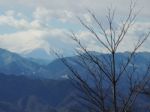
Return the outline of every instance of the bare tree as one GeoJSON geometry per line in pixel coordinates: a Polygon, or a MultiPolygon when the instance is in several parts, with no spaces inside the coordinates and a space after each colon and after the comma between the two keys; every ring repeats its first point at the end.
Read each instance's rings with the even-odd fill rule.
{"type": "Polygon", "coordinates": [[[98,27],[100,28],[95,30],[95,26],[89,25],[86,22],[79,18],[80,23],[88,30],[99,43],[102,46],[107,50],[108,54],[106,55],[97,55],[88,51],[87,49],[78,38],[76,34],[73,31],[69,36],[77,43],[81,50],[81,51],[76,50],[79,57],[78,63],[83,69],[87,71],[87,77],[73,67],[68,62],[65,58],[59,54],[55,52],[55,53],[69,69],[73,73],[70,77],[75,83],[75,85],[81,93],[78,95],[80,99],[79,102],[86,106],[90,112],[127,112],[131,111],[134,104],[135,104],[140,93],[148,83],[150,79],[149,72],[150,74],[150,68],[149,64],[143,74],[138,74],[138,69],[133,61],[137,51],[147,39],[150,34],[150,32],[146,33],[138,40],[132,51],[128,53],[127,58],[119,57],[123,59],[119,63],[117,60],[117,51],[121,44],[125,39],[128,32],[133,25],[138,14],[134,12],[135,8],[135,2],[131,2],[129,9],[129,12],[122,24],[116,28],[114,24],[115,11],[109,10],[106,18],[109,28],[106,29],[93,12],[89,11],[89,13],[98,27]],[[125,82],[125,87],[121,85],[125,82]],[[99,34],[103,35],[103,37],[100,37],[99,34]]]}

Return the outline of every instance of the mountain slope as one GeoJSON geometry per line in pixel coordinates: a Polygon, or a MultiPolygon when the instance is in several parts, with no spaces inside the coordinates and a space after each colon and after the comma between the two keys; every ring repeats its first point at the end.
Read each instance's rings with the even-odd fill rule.
{"type": "Polygon", "coordinates": [[[48,53],[45,49],[41,48],[36,48],[38,49],[35,49],[29,52],[25,52],[21,55],[28,58],[42,59],[46,60],[51,61],[55,58],[54,57],[48,53]]]}
{"type": "MultiPolygon", "coordinates": [[[[58,78],[63,77],[66,75],[70,75],[71,73],[69,69],[62,63],[61,59],[57,59],[53,61],[49,64],[48,64],[46,68],[50,70],[50,74],[52,74],[56,77],[58,78]]],[[[150,63],[150,53],[148,52],[138,52],[140,53],[136,53],[134,58],[133,58],[132,62],[134,62],[137,67],[140,68],[139,71],[139,73],[141,73],[145,70],[148,63],[150,63]]],[[[87,70],[82,66],[82,62],[80,58],[77,56],[73,56],[75,57],[64,57],[64,58],[68,63],[71,66],[81,74],[87,74],[87,70]]],[[[116,57],[116,63],[117,67],[116,68],[118,67],[119,69],[120,63],[125,62],[126,62],[127,59],[130,54],[129,52],[125,52],[123,53],[117,53],[115,57],[116,57]]],[[[105,61],[103,57],[107,58],[108,60],[109,58],[109,54],[95,53],[92,52],[92,55],[94,55],[105,62],[105,61]]],[[[93,63],[89,62],[87,62],[89,66],[93,67],[93,63]]],[[[83,55],[85,55],[84,53],[83,55]]]]}
{"type": "MultiPolygon", "coordinates": [[[[54,79],[67,78],[68,76],[68,75],[72,74],[68,68],[61,62],[61,59],[56,59],[48,64],[45,63],[45,60],[35,59],[32,58],[32,59],[22,57],[19,55],[15,53],[13,53],[3,49],[0,49],[0,73],[11,74],[25,75],[27,76],[39,78],[50,78],[54,79]]],[[[148,52],[139,52],[138,54],[137,52],[132,62],[134,62],[136,66],[140,68],[140,69],[141,74],[145,69],[147,65],[150,61],[149,56],[150,58],[150,53],[148,52]]],[[[64,57],[65,60],[67,60],[68,64],[72,66],[75,70],[79,71],[79,73],[83,75],[88,74],[87,70],[83,67],[82,63],[80,60],[79,56],[74,56],[70,57],[64,57]]],[[[117,53],[115,57],[117,57],[116,58],[117,67],[115,68],[119,67],[119,63],[120,63],[126,60],[130,53],[129,52],[125,52],[123,53],[117,53]]],[[[102,57],[109,58],[109,54],[105,54],[93,52],[88,52],[91,53],[93,55],[97,56],[98,58],[105,59],[102,57]]],[[[93,63],[89,62],[87,62],[89,66],[93,67],[93,63]]],[[[83,55],[85,55],[84,53],[83,55]]]]}
{"type": "Polygon", "coordinates": [[[13,53],[3,49],[0,49],[0,72],[3,73],[8,74],[12,74],[25,75],[37,77],[48,77],[45,75],[48,75],[49,71],[48,73],[48,69],[47,71],[43,66],[39,65],[38,64],[27,59],[22,57],[19,55],[15,53],[13,53]]]}
{"type": "MultiPolygon", "coordinates": [[[[69,96],[72,92],[73,94],[74,88],[69,80],[58,80],[42,79],[44,80],[36,79],[31,79],[27,77],[23,76],[8,75],[0,74],[0,112],[55,112],[61,108],[63,107],[60,105],[58,109],[58,105],[65,100],[66,97],[70,97],[69,96]]],[[[64,109],[65,107],[63,106],[64,109]]]]}

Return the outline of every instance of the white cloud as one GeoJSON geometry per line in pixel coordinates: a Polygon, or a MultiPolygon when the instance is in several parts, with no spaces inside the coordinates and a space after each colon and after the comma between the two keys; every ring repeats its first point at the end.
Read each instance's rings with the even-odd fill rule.
{"type": "Polygon", "coordinates": [[[0,35],[0,47],[3,48],[8,49],[12,51],[18,52],[19,53],[24,52],[28,50],[31,50],[36,48],[43,47],[43,45],[46,46],[49,44],[47,43],[42,39],[40,38],[45,35],[45,32],[44,31],[32,30],[27,30],[29,31],[24,31],[11,34],[0,35]]]}
{"type": "Polygon", "coordinates": [[[13,33],[0,35],[0,48],[8,49],[8,50],[19,53],[27,53],[35,49],[41,48],[48,51],[48,49],[52,48],[59,49],[63,48],[64,49],[67,45],[70,46],[69,42],[68,44],[68,39],[65,35],[64,31],[66,31],[63,29],[30,29],[26,30],[20,31],[13,33]]]}
{"type": "Polygon", "coordinates": [[[133,32],[138,32],[136,31],[141,32],[145,32],[149,30],[150,30],[150,21],[148,22],[136,22],[133,27],[132,27],[130,31],[133,32]]]}
{"type": "MultiPolygon", "coordinates": [[[[4,13],[0,15],[0,25],[4,25],[9,27],[13,29],[14,27],[18,31],[11,33],[0,34],[0,47],[8,49],[20,53],[41,47],[45,49],[45,48],[52,47],[61,48],[65,50],[75,47],[75,43],[65,35],[69,23],[74,24],[80,26],[79,22],[76,22],[76,16],[79,16],[89,24],[93,24],[92,20],[87,11],[88,8],[94,11],[98,18],[103,19],[106,15],[106,9],[110,6],[117,7],[117,12],[118,16],[124,16],[128,13],[129,0],[125,1],[125,0],[87,0],[49,0],[10,0],[12,1],[4,0],[0,0],[0,6],[7,7],[4,12],[4,13]],[[57,24],[54,29],[52,25],[57,21],[59,21],[59,26],[62,22],[64,28],[57,28],[57,24]],[[24,12],[16,9],[23,7],[24,12]],[[30,14],[26,16],[26,12],[30,14]],[[16,6],[17,8],[12,9],[16,6]]],[[[119,51],[123,51],[130,50],[137,39],[136,35],[138,35],[146,29],[150,28],[150,23],[149,19],[150,15],[149,8],[150,0],[140,0],[137,5],[137,10],[144,6],[143,10],[141,12],[140,18],[135,25],[130,31],[127,37],[121,45],[119,51]]],[[[89,32],[84,30],[79,27],[76,31],[77,35],[84,45],[86,45],[89,50],[103,51],[105,49],[101,45],[97,47],[98,43],[89,32]]],[[[140,50],[145,50],[150,51],[150,49],[147,43],[150,43],[150,38],[140,50]]],[[[102,39],[104,39],[102,35],[100,35],[102,39]]]]}
{"type": "Polygon", "coordinates": [[[61,22],[65,22],[69,21],[73,18],[75,17],[73,13],[71,11],[65,10],[60,10],[62,9],[56,10],[49,9],[42,7],[37,7],[34,13],[34,15],[35,19],[36,19],[47,22],[51,20],[52,19],[57,19],[61,21],[61,22]]]}
{"type": "MultiPolygon", "coordinates": [[[[132,51],[140,38],[143,38],[144,40],[144,35],[148,33],[150,30],[150,22],[137,22],[132,26],[131,27],[123,40],[119,46],[117,51],[121,52],[128,51],[132,51]]],[[[86,31],[81,31],[81,32],[77,34],[77,35],[81,41],[81,43],[83,43],[86,47],[88,50],[92,51],[105,52],[107,51],[105,47],[101,45],[95,37],[96,36],[93,36],[90,32],[86,31]]],[[[150,53],[150,46],[149,48],[150,39],[150,35],[149,37],[145,42],[140,48],[139,51],[149,51],[150,53]]],[[[97,34],[102,41],[106,43],[107,43],[106,38],[101,34],[97,33],[97,34]]],[[[116,31],[116,36],[119,35],[120,31],[118,31],[120,30],[116,31]]]]}
{"type": "Polygon", "coordinates": [[[14,11],[9,10],[11,11],[6,11],[5,14],[1,15],[0,16],[0,25],[6,25],[10,27],[15,28],[19,30],[22,30],[35,29],[43,28],[44,25],[38,20],[34,19],[36,20],[28,21],[25,17],[24,19],[24,15],[21,13],[17,13],[14,11]],[[18,15],[20,18],[17,18],[18,15]]]}
{"type": "Polygon", "coordinates": [[[11,15],[1,15],[0,18],[0,24],[3,25],[3,24],[6,25],[16,28],[22,29],[27,28],[28,28],[29,25],[27,21],[23,19],[17,20],[11,15]]]}

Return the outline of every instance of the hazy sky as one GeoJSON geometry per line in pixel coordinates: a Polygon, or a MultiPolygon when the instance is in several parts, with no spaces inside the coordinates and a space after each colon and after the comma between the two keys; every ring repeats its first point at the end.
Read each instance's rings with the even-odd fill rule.
{"type": "MultiPolygon", "coordinates": [[[[64,50],[65,54],[72,52],[72,48],[75,48],[75,43],[70,40],[66,35],[69,30],[73,30],[79,37],[82,42],[86,44],[90,51],[91,50],[101,51],[104,49],[100,46],[97,46],[97,42],[91,38],[91,34],[84,29],[81,25],[76,17],[78,16],[88,23],[92,24],[92,20],[87,10],[88,9],[92,10],[99,19],[105,24],[105,18],[107,11],[108,7],[111,7],[116,10],[116,20],[118,25],[120,20],[125,17],[129,10],[130,0],[0,0],[0,47],[19,53],[27,53],[32,51],[33,49],[42,48],[48,51],[50,47],[51,48],[59,49],[64,50]]],[[[127,37],[122,45],[119,50],[126,51],[132,48],[132,47],[139,36],[150,28],[150,0],[137,0],[136,10],[142,10],[138,16],[134,27],[130,31],[127,37]]],[[[149,47],[150,39],[140,49],[146,51],[150,51],[150,45],[149,47]]]]}

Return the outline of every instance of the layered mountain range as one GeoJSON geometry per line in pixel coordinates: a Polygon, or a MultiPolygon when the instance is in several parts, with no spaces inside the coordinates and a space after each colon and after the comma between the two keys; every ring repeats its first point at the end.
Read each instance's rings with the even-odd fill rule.
{"type": "MultiPolygon", "coordinates": [[[[84,108],[79,105],[74,99],[77,91],[68,78],[69,75],[72,75],[72,73],[62,62],[59,58],[52,61],[45,59],[41,59],[19,56],[21,55],[6,50],[4,49],[0,49],[0,112],[75,112],[73,111],[81,112],[85,112],[84,108]]],[[[150,52],[138,52],[132,61],[139,70],[139,74],[144,72],[147,65],[150,61],[150,52]]],[[[88,74],[87,70],[83,66],[78,55],[70,57],[64,57],[68,64],[81,73],[83,77],[88,74]]],[[[116,59],[117,67],[119,67],[119,63],[124,62],[130,54],[130,52],[125,52],[123,53],[116,53],[116,59]]],[[[110,54],[105,54],[94,52],[89,52],[90,54],[99,58],[104,59],[103,57],[109,58],[110,54]]],[[[88,66],[93,66],[93,63],[87,62],[88,66]]],[[[122,80],[122,87],[125,84],[122,80]]],[[[85,55],[87,54],[82,54],[85,55]]],[[[130,64],[129,67],[130,69],[130,64]]]]}
{"type": "MultiPolygon", "coordinates": [[[[68,75],[71,74],[70,70],[62,63],[61,59],[56,59],[52,61],[47,60],[30,58],[26,57],[23,57],[18,54],[2,49],[0,49],[0,73],[9,74],[23,75],[36,78],[45,78],[52,79],[67,78],[68,75]]],[[[138,52],[140,53],[136,53],[136,54],[133,61],[139,68],[140,66],[140,71],[144,70],[147,65],[150,61],[150,53],[148,52],[138,52]]],[[[78,56],[73,56],[71,57],[64,57],[65,60],[75,69],[81,72],[82,72],[82,74],[86,73],[86,72],[79,62],[79,60],[80,60],[78,56]]],[[[117,53],[116,56],[116,62],[119,63],[127,58],[130,53],[129,52],[126,52],[122,53],[117,53]]],[[[89,52],[92,53],[98,57],[109,57],[109,54],[104,54],[93,52],[89,52]]]]}

